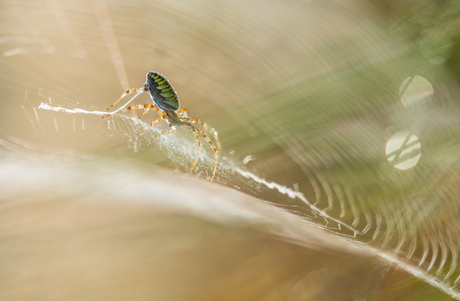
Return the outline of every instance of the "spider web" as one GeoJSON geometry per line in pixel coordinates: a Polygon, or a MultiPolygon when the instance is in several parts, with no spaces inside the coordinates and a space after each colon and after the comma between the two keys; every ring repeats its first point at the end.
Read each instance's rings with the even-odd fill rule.
{"type": "MultiPolygon", "coordinates": [[[[197,146],[193,134],[180,128],[173,135],[161,135],[167,124],[161,123],[139,136],[135,134],[157,117],[153,111],[141,119],[133,112],[102,119],[106,109],[125,89],[142,86],[147,70],[162,72],[178,91],[182,108],[189,108],[191,117],[201,119],[218,130],[223,147],[214,181],[255,197],[274,207],[305,219],[318,228],[343,238],[343,244],[352,244],[420,278],[459,300],[458,286],[459,218],[458,188],[459,184],[459,126],[458,85],[444,66],[453,51],[455,22],[439,17],[437,9],[428,6],[410,10],[400,23],[392,23],[368,8],[351,1],[347,4],[294,2],[289,5],[278,3],[245,5],[239,2],[182,1],[166,3],[70,2],[62,3],[50,0],[36,3],[2,2],[1,85],[4,108],[0,129],[3,140],[58,149],[63,148],[102,157],[117,155],[186,172],[195,158],[197,146]],[[419,41],[408,41],[415,28],[428,32],[419,41]],[[323,21],[332,16],[336,17],[333,29],[323,21]],[[427,24],[422,20],[432,13],[433,23],[427,24]]],[[[206,179],[212,174],[213,153],[205,141],[194,175],[206,179]]],[[[442,8],[446,15],[455,15],[457,7],[452,4],[442,8]]],[[[143,93],[132,104],[150,103],[149,96],[143,93]]],[[[127,96],[116,109],[126,107],[133,96],[127,96]]]]}

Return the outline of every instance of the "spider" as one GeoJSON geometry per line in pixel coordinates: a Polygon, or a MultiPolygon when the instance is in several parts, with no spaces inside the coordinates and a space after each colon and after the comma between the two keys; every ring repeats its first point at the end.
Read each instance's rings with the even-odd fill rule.
{"type": "Polygon", "coordinates": [[[123,98],[127,95],[133,93],[139,93],[131,99],[131,101],[144,92],[148,92],[154,104],[148,104],[131,106],[125,109],[103,116],[103,118],[111,116],[126,111],[144,108],[144,112],[138,117],[140,118],[146,114],[150,109],[154,109],[161,116],[153,121],[140,132],[137,134],[140,135],[161,120],[166,120],[171,130],[161,132],[162,135],[167,135],[175,132],[175,125],[190,130],[194,133],[197,143],[197,155],[189,171],[192,172],[199,158],[201,146],[200,136],[204,138],[209,144],[215,155],[213,171],[212,175],[209,181],[211,182],[215,175],[217,166],[218,155],[221,149],[217,131],[210,127],[205,123],[198,119],[187,117],[188,109],[183,109],[179,110],[180,105],[177,93],[167,79],[162,74],[151,71],[146,74],[146,81],[143,87],[136,89],[128,89],[106,110],[109,110],[123,98]],[[194,123],[201,124],[205,130],[211,131],[217,144],[217,148],[205,132],[195,127],[194,123]]]}

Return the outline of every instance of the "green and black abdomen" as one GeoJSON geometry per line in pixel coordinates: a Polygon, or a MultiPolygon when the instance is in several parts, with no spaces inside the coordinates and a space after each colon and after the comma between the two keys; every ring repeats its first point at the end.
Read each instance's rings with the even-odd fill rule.
{"type": "Polygon", "coordinates": [[[153,72],[149,72],[146,77],[146,86],[151,97],[156,106],[160,109],[164,111],[177,111],[180,105],[179,100],[177,94],[172,86],[166,78],[160,74],[153,72]]]}

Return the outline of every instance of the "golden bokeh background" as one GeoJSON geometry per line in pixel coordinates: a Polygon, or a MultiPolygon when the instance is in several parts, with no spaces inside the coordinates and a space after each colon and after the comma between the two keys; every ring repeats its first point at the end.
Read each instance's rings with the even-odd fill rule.
{"type": "MultiPolygon", "coordinates": [[[[1,1],[0,64],[2,68],[0,91],[2,106],[0,122],[2,199],[0,214],[0,300],[448,300],[457,298],[459,237],[459,157],[460,7],[456,1],[373,1],[367,0],[291,1],[67,1],[45,0],[41,1],[1,1]],[[141,87],[149,70],[163,73],[177,89],[182,107],[217,130],[223,149],[214,181],[207,184],[213,162],[211,149],[204,142],[197,170],[186,176],[196,150],[194,136],[180,129],[175,135],[162,136],[154,129],[137,138],[136,134],[145,125],[130,113],[104,119],[99,115],[126,89],[141,87]]],[[[143,94],[132,103],[150,103],[149,95],[143,94]]],[[[150,113],[143,119],[146,124],[156,116],[150,113]]]]}

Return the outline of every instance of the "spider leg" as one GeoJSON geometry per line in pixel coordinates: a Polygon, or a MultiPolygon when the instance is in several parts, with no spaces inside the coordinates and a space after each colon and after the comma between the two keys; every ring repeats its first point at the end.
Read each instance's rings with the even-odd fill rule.
{"type": "Polygon", "coordinates": [[[129,94],[142,91],[143,89],[144,91],[144,87],[136,89],[128,89],[124,92],[122,94],[114,103],[107,108],[107,110],[109,110],[116,104],[124,97],[129,94]]]}
{"type": "Polygon", "coordinates": [[[163,112],[154,105],[152,104],[143,104],[145,105],[141,105],[131,106],[125,109],[115,112],[111,114],[104,115],[102,118],[103,118],[115,115],[125,111],[134,110],[142,108],[146,108],[149,109],[151,108],[158,112],[159,114],[163,116],[164,114],[163,112]]]}
{"type": "MultiPolygon", "coordinates": [[[[191,121],[192,122],[201,124],[204,128],[205,129],[209,131],[213,134],[214,138],[216,141],[217,147],[219,152],[221,152],[221,146],[220,142],[218,138],[218,134],[216,130],[208,125],[202,121],[198,119],[187,117],[180,117],[180,121],[181,120],[191,121]]],[[[182,111],[187,110],[186,112],[188,112],[188,110],[186,109],[184,109],[179,111],[182,111]]]]}
{"type": "Polygon", "coordinates": [[[185,116],[183,117],[188,117],[188,109],[182,109],[175,112],[178,114],[178,115],[182,113],[185,113],[185,116]]]}
{"type": "Polygon", "coordinates": [[[153,121],[146,127],[140,132],[137,134],[140,135],[146,131],[147,129],[151,127],[155,124],[163,119],[169,118],[166,116],[168,115],[163,115],[161,116],[155,120],[153,121]]]}
{"type": "Polygon", "coordinates": [[[193,170],[199,158],[199,156],[201,148],[201,141],[200,141],[198,133],[194,131],[195,136],[197,141],[197,154],[195,159],[189,171],[190,174],[193,170]]]}
{"type": "Polygon", "coordinates": [[[137,118],[141,119],[149,110],[149,108],[148,108],[146,109],[145,109],[143,113],[137,118]]]}
{"type": "Polygon", "coordinates": [[[169,135],[175,133],[176,129],[175,127],[170,128],[172,129],[162,131],[160,134],[163,135],[169,135]]]}
{"type": "Polygon", "coordinates": [[[195,136],[200,135],[206,140],[211,147],[215,154],[215,157],[213,171],[212,175],[209,181],[211,182],[215,175],[217,167],[218,154],[218,150],[211,140],[202,130],[198,129],[191,124],[186,122],[182,122],[180,123],[176,123],[176,125],[192,130],[195,134],[195,136]]]}

